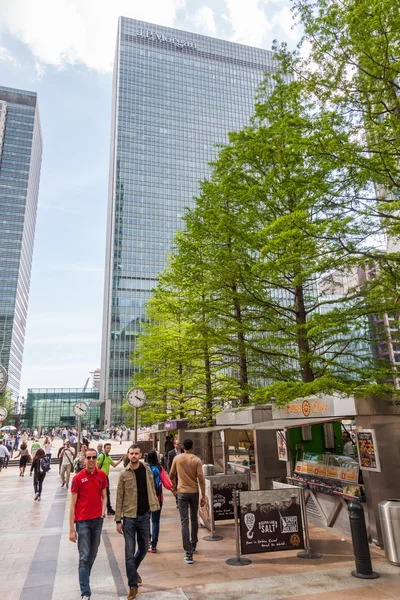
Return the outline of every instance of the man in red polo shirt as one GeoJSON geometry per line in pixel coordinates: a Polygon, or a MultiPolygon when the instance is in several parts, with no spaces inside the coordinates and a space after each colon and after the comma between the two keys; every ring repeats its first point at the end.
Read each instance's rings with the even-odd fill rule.
{"type": "Polygon", "coordinates": [[[100,542],[103,523],[105,517],[107,502],[106,490],[107,486],[106,474],[96,467],[97,455],[96,450],[89,448],[86,453],[84,469],[74,476],[71,488],[70,517],[70,530],[69,539],[73,542],[78,542],[79,562],[79,578],[82,600],[89,600],[91,595],[90,584],[89,580],[92,567],[96,558],[100,542]]]}

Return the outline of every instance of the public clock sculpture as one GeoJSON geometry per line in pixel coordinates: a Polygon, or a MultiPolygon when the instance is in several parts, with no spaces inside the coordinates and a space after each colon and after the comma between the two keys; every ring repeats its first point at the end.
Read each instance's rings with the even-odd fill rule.
{"type": "Polygon", "coordinates": [[[76,403],[73,407],[73,411],[74,413],[77,417],[81,417],[84,415],[85,415],[89,408],[86,402],[81,401],[81,402],[76,403]]]}
{"type": "Polygon", "coordinates": [[[145,404],[147,400],[147,396],[145,391],[141,388],[133,388],[128,391],[127,396],[127,401],[130,406],[134,408],[140,408],[145,404]]]}
{"type": "Polygon", "coordinates": [[[2,407],[0,407],[0,423],[4,421],[7,417],[8,416],[8,412],[6,408],[2,407]]]}
{"type": "Polygon", "coordinates": [[[8,379],[8,375],[6,369],[0,363],[0,392],[2,392],[5,388],[7,384],[8,379]]]}

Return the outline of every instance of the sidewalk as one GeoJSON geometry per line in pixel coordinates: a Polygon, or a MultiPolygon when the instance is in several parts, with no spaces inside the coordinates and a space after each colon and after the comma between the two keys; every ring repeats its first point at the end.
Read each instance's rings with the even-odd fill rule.
{"type": "MultiPolygon", "coordinates": [[[[375,581],[354,579],[350,574],[354,564],[350,542],[322,529],[312,527],[311,534],[313,550],[323,552],[323,558],[316,560],[299,559],[293,552],[251,555],[252,564],[244,567],[227,566],[225,560],[235,555],[233,524],[217,525],[217,531],[225,538],[218,542],[207,542],[202,539],[209,531],[199,529],[199,542],[193,565],[184,564],[180,533],[179,517],[172,494],[167,493],[161,519],[161,529],[158,554],[147,554],[140,569],[143,582],[138,597],[142,600],[243,600],[283,600],[287,599],[312,600],[336,600],[341,591],[352,599],[382,600],[400,598],[400,569],[387,563],[381,550],[372,550],[373,567],[382,576],[375,581]]],[[[76,546],[68,540],[68,491],[60,488],[57,471],[54,465],[46,478],[41,503],[33,502],[33,485],[28,473],[23,479],[19,477],[17,468],[10,468],[0,474],[0,572],[1,598],[7,600],[80,600],[77,569],[78,557],[76,546]]],[[[126,599],[126,585],[123,538],[117,533],[111,516],[106,519],[99,553],[92,574],[92,600],[111,600],[126,599]]],[[[119,469],[111,472],[111,493],[114,504],[119,469]]]]}

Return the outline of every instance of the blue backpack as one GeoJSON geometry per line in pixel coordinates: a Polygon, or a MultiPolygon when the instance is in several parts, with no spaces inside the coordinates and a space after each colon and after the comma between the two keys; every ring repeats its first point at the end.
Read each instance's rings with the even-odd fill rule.
{"type": "Polygon", "coordinates": [[[162,494],[162,484],[160,474],[160,469],[156,466],[150,466],[151,469],[153,474],[155,487],[157,498],[160,498],[162,494]]]}

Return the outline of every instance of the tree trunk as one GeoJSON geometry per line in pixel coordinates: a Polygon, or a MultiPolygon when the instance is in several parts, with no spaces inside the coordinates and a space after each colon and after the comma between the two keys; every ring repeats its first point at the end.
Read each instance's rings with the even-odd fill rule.
{"type": "Polygon", "coordinates": [[[239,385],[241,393],[239,397],[241,405],[249,405],[248,382],[248,369],[246,351],[245,338],[243,330],[243,324],[240,304],[237,298],[237,288],[236,283],[232,283],[232,289],[234,296],[234,317],[238,325],[238,335],[237,333],[238,345],[239,371],[239,385]]]}
{"type": "MultiPolygon", "coordinates": [[[[208,346],[205,344],[204,353],[204,362],[206,386],[206,408],[205,412],[206,418],[206,426],[210,426],[213,425],[213,404],[212,391],[211,368],[208,346]]],[[[212,432],[206,434],[204,455],[206,464],[214,464],[214,459],[212,439],[213,435],[212,432]]]]}
{"type": "Polygon", "coordinates": [[[299,285],[295,287],[295,303],[296,323],[298,327],[297,332],[297,341],[299,353],[299,359],[301,371],[301,375],[304,382],[311,382],[315,380],[315,378],[310,361],[310,349],[308,339],[305,333],[304,327],[306,324],[306,311],[304,299],[303,285],[299,285]]]}

